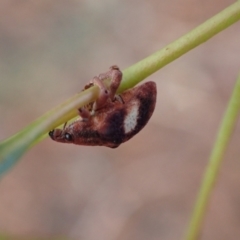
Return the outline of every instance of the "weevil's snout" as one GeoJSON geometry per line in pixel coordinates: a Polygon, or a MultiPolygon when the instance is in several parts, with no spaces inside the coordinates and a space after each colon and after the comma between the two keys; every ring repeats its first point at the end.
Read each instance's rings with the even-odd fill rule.
{"type": "Polygon", "coordinates": [[[49,132],[49,137],[50,135],[51,139],[56,141],[60,138],[58,137],[61,137],[62,133],[62,130],[60,129],[55,129],[49,132]]]}
{"type": "Polygon", "coordinates": [[[53,139],[54,131],[55,130],[53,130],[49,132],[49,137],[50,135],[51,139],[53,139]]]}

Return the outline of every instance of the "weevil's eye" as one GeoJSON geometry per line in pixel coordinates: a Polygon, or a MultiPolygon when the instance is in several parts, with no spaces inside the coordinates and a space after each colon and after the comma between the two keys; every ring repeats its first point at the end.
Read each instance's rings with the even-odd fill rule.
{"type": "Polygon", "coordinates": [[[65,133],[64,137],[66,141],[71,142],[73,141],[73,138],[71,134],[67,133],[65,133]]]}

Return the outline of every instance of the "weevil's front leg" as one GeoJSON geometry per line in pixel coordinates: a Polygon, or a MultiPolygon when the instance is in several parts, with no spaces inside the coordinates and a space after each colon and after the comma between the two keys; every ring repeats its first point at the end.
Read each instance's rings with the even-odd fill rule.
{"type": "Polygon", "coordinates": [[[90,111],[86,108],[83,108],[85,107],[79,109],[79,114],[82,118],[83,121],[87,121],[97,110],[102,108],[105,105],[109,98],[113,101],[116,99],[121,102],[124,102],[116,96],[116,92],[121,82],[122,78],[122,73],[118,67],[114,65],[115,66],[111,66],[109,71],[105,73],[100,74],[99,77],[94,77],[90,82],[90,84],[86,85],[85,88],[86,89],[93,85],[94,85],[98,86],[99,90],[99,95],[97,99],[93,104],[90,111]],[[111,83],[110,81],[109,92],[106,88],[103,82],[106,79],[110,79],[111,83]]]}
{"type": "Polygon", "coordinates": [[[122,73],[118,67],[117,66],[113,66],[111,67],[110,68],[110,78],[111,76],[110,91],[109,96],[112,101],[115,99],[115,96],[118,88],[121,82],[122,78],[122,73]]]}
{"type": "Polygon", "coordinates": [[[99,79],[101,78],[95,77],[91,80],[91,82],[92,84],[97,86],[99,89],[99,95],[95,102],[94,103],[92,109],[92,111],[95,111],[103,107],[106,103],[109,97],[109,93],[105,86],[104,87],[104,83],[99,79]]]}
{"type": "Polygon", "coordinates": [[[78,109],[79,114],[81,117],[83,121],[87,121],[91,116],[92,115],[94,115],[95,111],[96,111],[101,108],[105,105],[109,97],[109,95],[108,91],[101,80],[97,77],[95,77],[90,81],[90,85],[96,85],[99,89],[99,95],[95,102],[93,104],[90,111],[87,108],[83,107],[78,109]]]}
{"type": "Polygon", "coordinates": [[[115,66],[111,66],[109,71],[103,74],[100,74],[99,77],[102,81],[109,78],[111,80],[109,90],[109,98],[113,101],[115,98],[116,92],[121,82],[122,78],[122,73],[119,68],[118,66],[114,65],[115,66]]]}

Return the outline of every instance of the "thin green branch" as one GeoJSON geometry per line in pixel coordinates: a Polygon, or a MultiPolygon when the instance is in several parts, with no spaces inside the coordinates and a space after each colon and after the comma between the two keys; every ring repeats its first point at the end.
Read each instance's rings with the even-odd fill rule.
{"type": "Polygon", "coordinates": [[[83,106],[92,101],[97,97],[98,93],[98,87],[92,87],[92,88],[78,94],[69,99],[64,103],[49,111],[39,118],[22,130],[13,136],[0,143],[0,175],[10,168],[31,146],[41,139],[43,135],[77,115],[77,109],[82,106],[83,106]]]}
{"type": "Polygon", "coordinates": [[[120,91],[127,89],[132,87],[144,79],[174,60],[178,58],[192,49],[205,42],[234,23],[240,19],[240,1],[238,1],[228,7],[191,31],[165,47],[159,51],[153,54],[139,62],[133,65],[124,71],[124,80],[120,87],[120,91]]]}
{"type": "Polygon", "coordinates": [[[240,108],[240,74],[239,76],[234,89],[221,125],[209,161],[203,180],[202,184],[192,216],[186,238],[188,240],[194,240],[198,239],[200,230],[202,225],[203,219],[206,214],[207,207],[209,202],[210,196],[217,178],[222,161],[233,132],[237,122],[240,108]]]}

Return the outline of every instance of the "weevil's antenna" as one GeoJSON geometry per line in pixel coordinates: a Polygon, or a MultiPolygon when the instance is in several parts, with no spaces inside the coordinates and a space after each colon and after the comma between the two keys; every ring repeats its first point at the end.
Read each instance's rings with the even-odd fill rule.
{"type": "Polygon", "coordinates": [[[63,130],[64,130],[67,124],[67,122],[65,122],[63,126],[63,130]]]}

